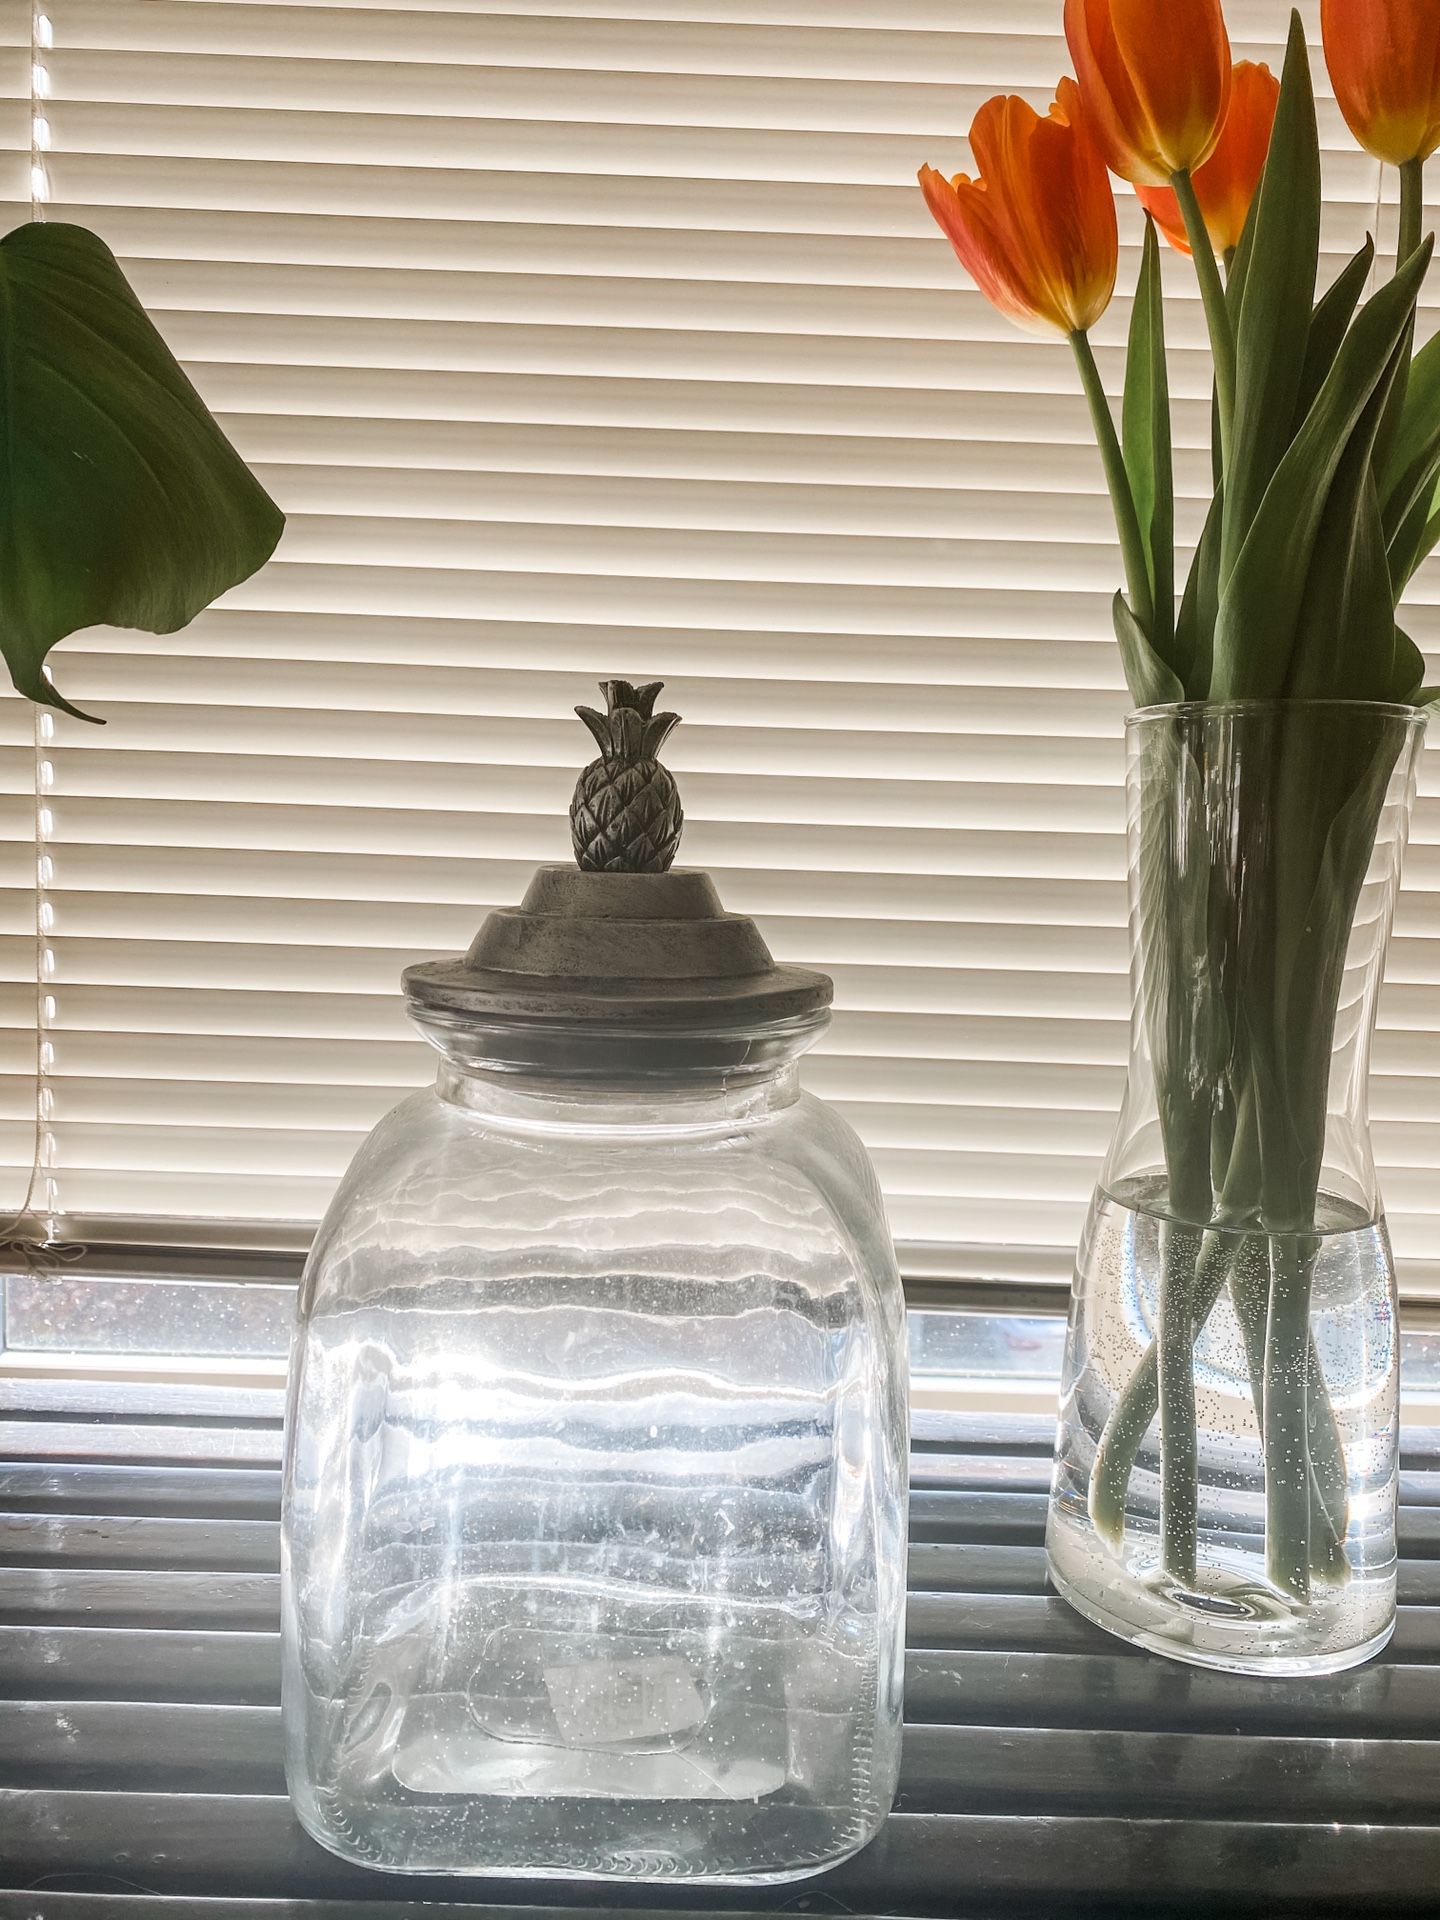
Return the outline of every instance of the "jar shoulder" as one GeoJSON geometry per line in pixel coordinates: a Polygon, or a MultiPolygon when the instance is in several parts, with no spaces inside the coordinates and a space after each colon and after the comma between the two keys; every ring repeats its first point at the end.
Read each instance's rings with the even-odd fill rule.
{"type": "Polygon", "coordinates": [[[780,1270],[852,1268],[874,1287],[898,1287],[883,1203],[871,1160],[851,1126],[825,1102],[807,1093],[762,1120],[729,1128],[619,1129],[605,1133],[495,1126],[425,1090],[402,1101],[372,1132],[343,1178],[316,1238],[302,1293],[302,1314],[329,1298],[373,1292],[406,1271],[418,1283],[426,1272],[513,1273],[537,1259],[591,1272],[619,1260],[685,1258],[708,1271],[758,1258],[780,1270]]]}

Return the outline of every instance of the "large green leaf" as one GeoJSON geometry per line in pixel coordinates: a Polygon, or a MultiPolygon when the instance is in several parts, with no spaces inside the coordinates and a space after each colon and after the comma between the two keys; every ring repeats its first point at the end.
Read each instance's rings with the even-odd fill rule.
{"type": "Polygon", "coordinates": [[[1292,24],[1269,151],[1256,199],[1240,291],[1236,338],[1236,400],[1226,480],[1221,572],[1224,581],[1235,565],[1266,490],[1290,443],[1305,361],[1318,267],[1321,199],[1321,174],[1315,109],[1303,29],[1296,14],[1292,24]]]}
{"type": "Polygon", "coordinates": [[[1125,372],[1122,415],[1123,455],[1146,552],[1153,608],[1151,644],[1162,657],[1170,657],[1174,623],[1174,540],[1173,471],[1168,380],[1166,362],[1160,251],[1153,221],[1147,217],[1141,267],[1132,312],[1125,372]]]}
{"type": "Polygon", "coordinates": [[[271,556],[284,524],[283,516],[237,456],[149,319],[104,242],[77,225],[36,223],[17,228],[0,240],[0,452],[9,481],[0,508],[0,647],[17,689],[34,700],[77,712],[50,684],[41,668],[50,649],[68,633],[103,623],[158,632],[173,632],[271,556]]]}
{"type": "Polygon", "coordinates": [[[1417,293],[1429,263],[1431,247],[1428,241],[1366,304],[1347,333],[1319,395],[1273,477],[1229,578],[1223,581],[1216,630],[1212,698],[1277,697],[1286,684],[1294,638],[1326,502],[1345,451],[1373,397],[1392,372],[1394,356],[1411,323],[1417,293]]]}

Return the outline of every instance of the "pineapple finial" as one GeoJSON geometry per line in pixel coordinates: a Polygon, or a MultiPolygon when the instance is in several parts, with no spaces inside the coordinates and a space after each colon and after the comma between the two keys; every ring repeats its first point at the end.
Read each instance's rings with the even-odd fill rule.
{"type": "Polygon", "coordinates": [[[670,869],[678,848],[684,815],[674,778],[656,756],[680,716],[652,711],[663,682],[638,686],[614,678],[599,683],[608,705],[605,714],[583,705],[574,709],[595,738],[601,753],[579,775],[570,810],[574,856],[582,871],[660,873],[670,869]]]}

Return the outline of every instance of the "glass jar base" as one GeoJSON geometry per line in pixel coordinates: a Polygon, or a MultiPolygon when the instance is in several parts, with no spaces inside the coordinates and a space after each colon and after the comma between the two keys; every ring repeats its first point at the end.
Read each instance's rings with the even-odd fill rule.
{"type": "Polygon", "coordinates": [[[1372,1577],[1322,1589],[1309,1603],[1293,1604],[1242,1563],[1230,1568],[1220,1555],[1191,1591],[1177,1586],[1160,1568],[1154,1548],[1143,1541],[1119,1554],[1102,1541],[1088,1520],[1052,1509],[1047,1540],[1048,1577],[1063,1599],[1092,1624],[1130,1644],[1177,1661],[1230,1673],[1275,1678],[1322,1676],[1363,1664],[1386,1646],[1394,1631],[1394,1582],[1372,1577]]]}
{"type": "MultiPolygon", "coordinates": [[[[787,1864],[758,1864],[684,1849],[618,1845],[607,1852],[561,1847],[547,1857],[523,1859],[491,1842],[470,1844],[466,1835],[458,1848],[450,1835],[444,1851],[422,1852],[431,1836],[416,1834],[399,1808],[388,1819],[352,1826],[348,1822],[332,1827],[307,1793],[291,1793],[299,1823],[311,1839],[338,1858],[376,1871],[413,1876],[470,1877],[534,1882],[561,1879],[586,1882],[647,1884],[697,1882],[705,1886],[766,1887],[807,1880],[841,1865],[863,1850],[877,1835],[885,1815],[878,1810],[833,1850],[802,1858],[798,1851],[787,1864]]],[[[785,1845],[796,1846],[792,1837],[777,1831],[775,1855],[783,1860],[785,1845]]]]}

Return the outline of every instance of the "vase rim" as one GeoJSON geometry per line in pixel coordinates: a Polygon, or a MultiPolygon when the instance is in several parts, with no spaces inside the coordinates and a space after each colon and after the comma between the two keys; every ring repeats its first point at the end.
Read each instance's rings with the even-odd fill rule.
{"type": "Polygon", "coordinates": [[[1412,728],[1422,728],[1428,720],[1428,708],[1411,703],[1328,697],[1272,698],[1249,697],[1226,700],[1195,699],[1150,705],[1133,710],[1126,717],[1126,728],[1165,719],[1217,716],[1286,711],[1325,710],[1347,711],[1403,720],[1412,728]]]}

